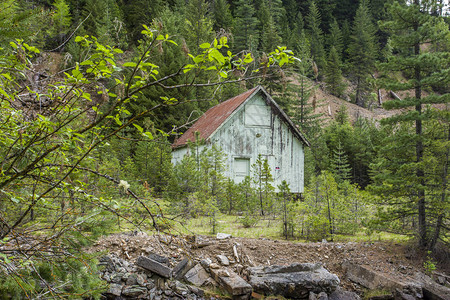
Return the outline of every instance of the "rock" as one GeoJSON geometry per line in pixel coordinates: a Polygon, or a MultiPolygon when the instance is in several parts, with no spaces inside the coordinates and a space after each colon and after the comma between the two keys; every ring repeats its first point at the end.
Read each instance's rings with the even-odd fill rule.
{"type": "Polygon", "coordinates": [[[187,258],[185,258],[175,266],[172,271],[172,277],[176,279],[181,279],[185,275],[187,271],[193,267],[193,262],[187,258]]]}
{"type": "Polygon", "coordinates": [[[422,285],[423,297],[424,299],[437,300],[446,300],[450,299],[450,288],[440,285],[432,280],[429,276],[426,275],[421,273],[416,273],[415,276],[416,280],[420,281],[422,285]]]}
{"type": "Polygon", "coordinates": [[[327,294],[325,292],[321,292],[318,294],[313,293],[315,292],[310,292],[308,300],[327,300],[329,299],[327,294]]]}
{"type": "Polygon", "coordinates": [[[176,293],[183,294],[183,292],[189,292],[189,291],[188,287],[184,284],[177,280],[173,283],[172,287],[172,291],[173,289],[176,293]]]}
{"type": "Polygon", "coordinates": [[[216,257],[218,261],[221,265],[226,266],[230,265],[230,262],[228,258],[224,255],[217,255],[216,257]]]}
{"type": "Polygon", "coordinates": [[[398,280],[394,280],[387,277],[383,274],[373,270],[366,266],[358,265],[348,262],[343,264],[344,269],[346,269],[346,274],[348,278],[352,281],[357,283],[368,289],[387,289],[393,291],[398,288],[403,289],[407,284],[406,282],[402,282],[398,280]]]}
{"type": "Polygon", "coordinates": [[[122,295],[128,297],[136,297],[146,292],[146,288],[145,288],[138,286],[125,286],[122,291],[122,295]]]}
{"type": "Polygon", "coordinates": [[[125,274],[127,275],[122,278],[125,280],[127,286],[130,286],[137,285],[137,274],[131,273],[127,273],[129,274],[125,274]]]}
{"type": "Polygon", "coordinates": [[[211,259],[207,258],[202,260],[201,259],[200,264],[204,267],[202,268],[209,269],[210,264],[212,263],[211,259]]]}
{"type": "Polygon", "coordinates": [[[136,262],[136,266],[137,265],[154,273],[166,278],[170,278],[171,273],[171,269],[164,265],[152,259],[143,256],[139,256],[136,262]]]}
{"type": "Polygon", "coordinates": [[[148,255],[148,259],[149,258],[160,263],[165,265],[169,265],[169,259],[167,257],[159,255],[155,253],[151,253],[148,255]]]}
{"type": "Polygon", "coordinates": [[[104,266],[105,268],[104,270],[108,272],[114,272],[115,270],[115,266],[113,260],[108,256],[104,256],[99,259],[99,266],[104,266]]]}
{"type": "Polygon", "coordinates": [[[201,289],[197,287],[193,286],[188,286],[189,291],[194,294],[200,297],[203,297],[205,294],[205,292],[201,289]]]}
{"type": "Polygon", "coordinates": [[[233,296],[246,295],[250,295],[252,291],[252,286],[249,284],[237,274],[229,270],[223,269],[211,269],[211,273],[213,277],[219,284],[225,288],[225,290],[233,296]]]}
{"type": "Polygon", "coordinates": [[[218,269],[221,267],[216,263],[211,263],[209,266],[210,269],[218,269]]]}
{"type": "Polygon", "coordinates": [[[231,238],[232,236],[231,234],[221,233],[217,233],[216,238],[220,240],[223,239],[231,238]]]}
{"type": "Polygon", "coordinates": [[[115,283],[119,283],[121,282],[123,277],[126,274],[118,272],[120,273],[113,273],[110,278],[110,282],[115,283]]]}
{"type": "Polygon", "coordinates": [[[203,265],[197,264],[185,274],[184,278],[189,282],[197,286],[201,286],[210,276],[202,266],[203,265]]]}
{"type": "Polygon", "coordinates": [[[116,284],[112,283],[114,284],[110,284],[107,292],[105,293],[116,296],[120,296],[122,291],[122,285],[116,284]]]}
{"type": "Polygon", "coordinates": [[[250,283],[254,291],[266,295],[280,295],[287,298],[302,299],[308,299],[310,292],[318,293],[322,292],[331,293],[336,290],[340,282],[337,276],[330,273],[319,264],[304,263],[304,264],[297,263],[287,266],[280,266],[258,267],[249,268],[250,274],[250,283]]]}
{"type": "Polygon", "coordinates": [[[338,288],[338,289],[329,295],[328,299],[331,300],[359,300],[361,299],[356,293],[348,291],[345,291],[338,288]]]}

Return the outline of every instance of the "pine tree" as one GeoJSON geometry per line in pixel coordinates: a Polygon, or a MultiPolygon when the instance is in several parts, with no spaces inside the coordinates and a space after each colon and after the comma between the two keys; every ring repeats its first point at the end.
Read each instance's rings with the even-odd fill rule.
{"type": "Polygon", "coordinates": [[[259,34],[257,29],[259,22],[255,15],[256,15],[256,11],[253,4],[246,0],[238,0],[235,5],[236,5],[235,12],[235,26],[233,31],[234,39],[233,43],[235,52],[238,52],[244,50],[253,50],[257,49],[259,38],[259,34]]]}
{"type": "Polygon", "coordinates": [[[200,44],[206,42],[210,42],[214,39],[213,23],[209,16],[209,3],[204,0],[190,0],[187,5],[185,14],[186,24],[184,32],[184,36],[186,40],[188,47],[190,51],[194,56],[198,54],[200,44]]]}
{"type": "Polygon", "coordinates": [[[147,25],[152,24],[153,20],[160,16],[160,12],[164,11],[164,1],[160,0],[134,0],[132,1],[120,1],[123,3],[121,7],[124,15],[124,19],[127,27],[127,31],[130,35],[130,40],[132,44],[136,44],[139,39],[143,37],[141,33],[143,24],[147,25]]]}
{"type": "Polygon", "coordinates": [[[63,42],[63,37],[67,32],[71,24],[71,18],[68,4],[63,0],[56,0],[54,4],[55,11],[52,17],[52,22],[53,22],[51,30],[51,35],[58,35],[58,41],[59,43],[63,42]]]}
{"type": "Polygon", "coordinates": [[[258,194],[259,203],[260,209],[260,214],[263,216],[269,213],[272,205],[272,196],[274,189],[272,185],[273,179],[267,159],[263,158],[260,153],[256,161],[252,166],[253,172],[253,182],[255,187],[258,194]]]}
{"type": "Polygon", "coordinates": [[[351,168],[349,163],[348,162],[348,158],[343,148],[343,146],[340,140],[339,139],[338,145],[336,149],[333,149],[333,156],[331,160],[331,167],[332,171],[336,178],[336,182],[339,184],[346,180],[350,180],[351,176],[351,168]]]}
{"type": "Polygon", "coordinates": [[[343,79],[341,69],[341,61],[338,52],[334,46],[332,46],[329,53],[326,67],[325,72],[325,83],[326,81],[328,91],[332,94],[338,97],[342,95],[345,89],[345,84],[344,86],[343,79]]]}
{"type": "Polygon", "coordinates": [[[375,36],[375,29],[369,11],[367,1],[363,0],[357,10],[352,29],[351,41],[348,49],[351,66],[351,73],[356,83],[356,88],[355,101],[358,106],[364,107],[366,96],[370,88],[368,79],[372,74],[374,72],[377,52],[377,46],[375,36]]]}
{"type": "Polygon", "coordinates": [[[330,32],[328,36],[328,45],[330,50],[332,48],[330,47],[335,47],[336,50],[340,58],[341,57],[342,57],[343,50],[344,48],[344,44],[343,35],[338,23],[335,19],[334,19],[330,26],[330,32]]]}
{"type": "Polygon", "coordinates": [[[233,17],[230,10],[230,6],[227,1],[228,0],[217,0],[214,2],[213,11],[213,26],[215,31],[217,32],[222,29],[223,29],[228,32],[233,26],[233,17]]]}
{"type": "Polygon", "coordinates": [[[261,45],[260,49],[265,52],[269,52],[274,50],[278,46],[281,44],[281,38],[278,34],[279,30],[277,27],[273,14],[270,9],[270,7],[266,4],[265,0],[259,10],[265,13],[262,13],[264,20],[259,22],[262,24],[261,37],[261,45]]]}
{"type": "Polygon", "coordinates": [[[312,1],[309,8],[309,12],[306,18],[307,26],[309,30],[310,44],[311,56],[317,66],[318,70],[319,80],[322,76],[323,69],[326,64],[324,47],[323,42],[323,32],[321,28],[321,16],[316,4],[315,1],[312,1]]]}
{"type": "MultiPolygon", "coordinates": [[[[390,57],[388,61],[379,65],[385,76],[381,81],[382,86],[393,91],[414,89],[414,95],[400,100],[394,100],[383,103],[386,109],[403,109],[401,113],[384,121],[393,125],[396,133],[390,145],[384,144],[381,150],[382,156],[375,166],[377,170],[382,170],[373,177],[380,185],[376,187],[381,194],[392,195],[405,198],[404,205],[392,204],[399,212],[408,210],[417,217],[418,225],[417,229],[419,246],[423,247],[430,246],[430,223],[434,220],[432,216],[436,213],[432,204],[435,199],[428,191],[427,187],[432,180],[424,163],[429,159],[427,147],[430,142],[424,134],[424,129],[438,116],[428,104],[449,103],[450,96],[448,92],[440,95],[433,92],[430,87],[439,85],[448,86],[450,81],[447,75],[450,68],[450,63],[447,46],[450,42],[450,35],[448,27],[441,18],[430,15],[429,5],[437,2],[415,0],[411,5],[401,5],[395,2],[387,8],[392,20],[381,23],[381,28],[391,34],[392,47],[396,50],[398,54],[390,57]],[[401,81],[394,75],[403,72],[407,77],[405,81],[401,81]],[[425,88],[430,91],[429,96],[424,93],[425,88]],[[395,191],[390,187],[391,183],[395,185],[395,191]],[[399,149],[405,150],[400,153],[399,149]],[[406,128],[401,130],[396,128],[406,128]]],[[[440,126],[448,126],[449,117],[448,111],[442,115],[443,121],[440,126]]],[[[449,137],[444,135],[444,140],[449,137]]]]}

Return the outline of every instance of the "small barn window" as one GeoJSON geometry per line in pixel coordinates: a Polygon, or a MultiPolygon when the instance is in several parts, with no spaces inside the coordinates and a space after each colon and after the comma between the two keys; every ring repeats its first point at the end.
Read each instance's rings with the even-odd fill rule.
{"type": "Polygon", "coordinates": [[[248,158],[236,158],[235,157],[233,166],[234,174],[234,179],[235,183],[239,183],[243,181],[245,177],[250,176],[250,159],[248,158]]]}
{"type": "Polygon", "coordinates": [[[271,120],[271,116],[270,107],[263,105],[246,105],[245,110],[245,125],[248,126],[266,127],[270,127],[271,120]]]}

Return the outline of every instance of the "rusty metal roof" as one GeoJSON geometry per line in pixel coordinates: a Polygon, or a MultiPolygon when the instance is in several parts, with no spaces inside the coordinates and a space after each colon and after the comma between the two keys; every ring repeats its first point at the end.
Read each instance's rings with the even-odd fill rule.
{"type": "Polygon", "coordinates": [[[228,119],[233,112],[255,93],[262,91],[266,94],[275,108],[279,113],[280,117],[285,121],[297,137],[309,147],[309,143],[303,135],[299,131],[285,113],[281,109],[264,89],[262,86],[258,86],[241,94],[227,100],[211,108],[200,117],[185,133],[172,144],[173,149],[177,148],[184,147],[188,141],[195,141],[195,132],[199,132],[199,138],[206,140],[228,119]]]}
{"type": "Polygon", "coordinates": [[[173,143],[172,147],[176,148],[184,146],[189,141],[195,141],[195,132],[200,132],[199,138],[206,140],[243,102],[248,99],[257,88],[253,88],[239,95],[229,99],[211,108],[205,113],[179,138],[173,143]]]}

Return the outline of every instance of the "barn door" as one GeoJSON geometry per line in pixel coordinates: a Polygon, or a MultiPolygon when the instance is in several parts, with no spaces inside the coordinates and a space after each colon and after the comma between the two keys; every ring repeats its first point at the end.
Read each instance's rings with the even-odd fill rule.
{"type": "Polygon", "coordinates": [[[244,180],[246,176],[250,176],[250,159],[248,158],[236,158],[235,157],[233,166],[234,174],[234,179],[235,183],[239,183],[243,181],[244,180]]]}

